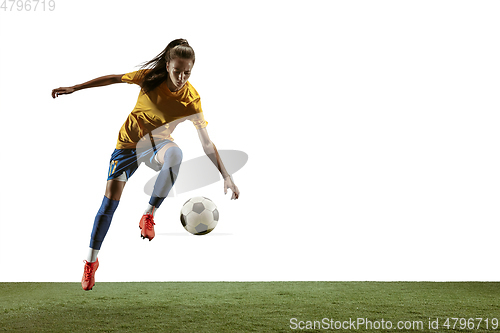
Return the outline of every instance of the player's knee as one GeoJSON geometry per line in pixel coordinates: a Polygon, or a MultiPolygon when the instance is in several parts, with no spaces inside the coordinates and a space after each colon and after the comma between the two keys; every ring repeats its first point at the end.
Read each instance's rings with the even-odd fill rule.
{"type": "MultiPolygon", "coordinates": [[[[124,181],[117,179],[113,179],[107,181],[105,192],[105,196],[109,199],[114,200],[120,200],[126,181],[124,181]]],[[[121,176],[117,178],[124,178],[121,176]]],[[[126,175],[125,178],[126,180],[126,175]]]]}
{"type": "Polygon", "coordinates": [[[183,155],[182,150],[177,146],[173,146],[169,148],[165,151],[164,158],[164,165],[167,165],[171,167],[174,166],[180,165],[182,161],[183,155]]]}

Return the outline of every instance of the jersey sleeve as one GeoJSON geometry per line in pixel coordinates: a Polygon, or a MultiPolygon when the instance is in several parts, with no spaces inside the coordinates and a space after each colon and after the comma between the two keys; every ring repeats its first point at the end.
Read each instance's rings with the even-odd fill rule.
{"type": "Polygon", "coordinates": [[[191,116],[190,115],[190,119],[193,123],[197,130],[198,129],[205,128],[208,124],[208,122],[204,119],[203,112],[199,112],[201,113],[197,113],[191,116]]]}
{"type": "Polygon", "coordinates": [[[203,112],[201,106],[200,98],[199,97],[194,100],[194,101],[190,103],[188,107],[195,113],[188,117],[189,118],[197,129],[205,128],[207,126],[208,122],[204,119],[203,112]]]}
{"type": "Polygon", "coordinates": [[[140,70],[138,71],[134,71],[123,75],[121,79],[122,81],[130,84],[138,84],[139,86],[141,77],[144,74],[145,70],[140,70]]]}

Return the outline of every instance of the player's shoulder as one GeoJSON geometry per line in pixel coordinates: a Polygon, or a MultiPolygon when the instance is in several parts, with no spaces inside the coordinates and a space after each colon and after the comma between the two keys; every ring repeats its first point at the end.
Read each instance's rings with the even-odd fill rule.
{"type": "Polygon", "coordinates": [[[190,98],[190,99],[195,100],[200,98],[200,96],[198,92],[194,87],[188,80],[186,83],[187,88],[190,98]]]}
{"type": "Polygon", "coordinates": [[[151,69],[141,69],[123,74],[121,78],[123,80],[122,81],[130,83],[136,83],[138,84],[143,78],[151,69]]]}

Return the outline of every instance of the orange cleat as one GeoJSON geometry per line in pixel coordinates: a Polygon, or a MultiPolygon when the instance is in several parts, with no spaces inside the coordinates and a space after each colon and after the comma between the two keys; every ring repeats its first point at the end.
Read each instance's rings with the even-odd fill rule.
{"type": "Polygon", "coordinates": [[[154,220],[154,218],[152,214],[144,214],[141,219],[139,225],[139,226],[141,230],[141,236],[143,239],[148,238],[150,242],[155,236],[154,225],[155,225],[154,220]]]}
{"type": "Polygon", "coordinates": [[[95,273],[99,265],[98,259],[96,259],[96,261],[92,263],[89,262],[85,260],[83,261],[85,262],[84,271],[82,278],[81,285],[82,283],[82,288],[87,291],[92,289],[95,284],[95,273]]]}

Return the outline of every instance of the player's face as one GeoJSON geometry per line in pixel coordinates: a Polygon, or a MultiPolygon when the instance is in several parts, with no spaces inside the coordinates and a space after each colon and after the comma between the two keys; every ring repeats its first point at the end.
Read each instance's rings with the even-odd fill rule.
{"type": "Polygon", "coordinates": [[[167,70],[169,74],[169,79],[166,83],[171,91],[176,91],[181,89],[188,80],[190,76],[193,65],[193,61],[191,59],[173,58],[167,65],[167,70]]]}

